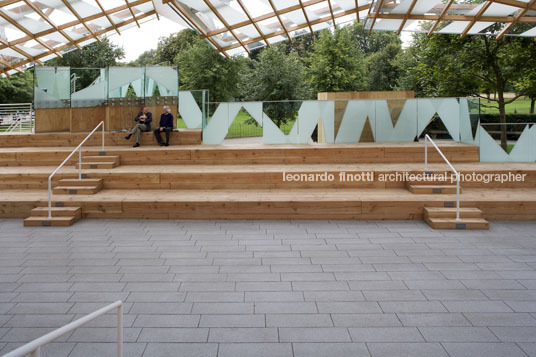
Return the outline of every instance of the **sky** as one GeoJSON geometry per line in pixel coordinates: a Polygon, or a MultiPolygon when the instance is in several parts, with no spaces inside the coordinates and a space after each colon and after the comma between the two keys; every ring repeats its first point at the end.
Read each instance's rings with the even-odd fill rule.
{"type": "Polygon", "coordinates": [[[159,21],[154,20],[144,23],[140,23],[141,28],[134,26],[126,30],[121,30],[121,37],[115,33],[108,37],[111,42],[124,48],[126,56],[121,62],[129,62],[137,59],[139,55],[148,50],[157,48],[158,41],[160,37],[165,37],[173,33],[175,33],[185,28],[178,24],[161,16],[159,21]]]}

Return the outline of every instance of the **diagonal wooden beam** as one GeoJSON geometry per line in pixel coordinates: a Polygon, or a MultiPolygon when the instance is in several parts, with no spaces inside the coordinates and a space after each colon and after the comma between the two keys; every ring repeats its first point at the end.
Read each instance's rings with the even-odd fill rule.
{"type": "Polygon", "coordinates": [[[101,42],[101,40],[95,33],[87,24],[78,13],[67,0],[62,0],[63,3],[71,12],[78,20],[88,31],[98,42],[101,42]]]}
{"type": "Polygon", "coordinates": [[[372,33],[373,28],[381,10],[384,2],[384,0],[379,0],[379,4],[374,15],[371,26],[369,30],[369,33],[372,33]]]}
{"type": "Polygon", "coordinates": [[[79,49],[80,50],[81,49],[80,45],[76,44],[72,38],[68,35],[61,29],[60,29],[52,22],[48,16],[44,13],[36,6],[28,0],[23,0],[26,4],[44,20],[58,32],[69,42],[79,49]]]}
{"type": "MultiPolygon", "coordinates": [[[[22,65],[28,63],[32,61],[39,64],[39,65],[43,65],[43,63],[36,58],[24,51],[19,48],[15,45],[13,45],[9,42],[1,38],[0,39],[0,43],[12,49],[20,54],[24,57],[30,60],[30,61],[20,64],[22,65]]],[[[50,54],[50,53],[51,52],[47,53],[50,54]]]]}
{"type": "Polygon", "coordinates": [[[237,1],[239,5],[242,9],[246,15],[257,31],[263,39],[267,46],[267,47],[271,47],[271,45],[268,41],[264,34],[261,30],[257,22],[253,21],[253,19],[249,11],[243,3],[242,0],[237,0],[237,1]]]}
{"type": "MultiPolygon", "coordinates": [[[[13,65],[6,61],[2,58],[0,58],[0,63],[4,65],[4,66],[8,68],[8,70],[14,70],[20,73],[24,73],[25,72],[16,66],[13,66],[13,65]]],[[[6,70],[5,70],[4,69],[4,74],[5,72],[7,76],[8,74],[6,70]]]]}
{"type": "Polygon", "coordinates": [[[496,37],[497,40],[501,39],[514,25],[518,22],[520,18],[524,16],[535,3],[536,5],[536,0],[531,0],[528,4],[527,2],[527,6],[525,9],[521,9],[514,17],[514,21],[505,26],[496,37]]]}
{"type": "MultiPolygon", "coordinates": [[[[201,25],[196,22],[196,21],[187,9],[184,8],[178,1],[174,0],[172,2],[172,3],[179,13],[187,19],[191,24],[191,25],[197,29],[197,31],[206,36],[208,34],[207,33],[201,25]]],[[[213,39],[210,37],[206,37],[217,49],[218,51],[222,53],[228,58],[230,58],[229,54],[213,39]]]]}
{"type": "Polygon", "coordinates": [[[436,29],[439,24],[447,13],[452,4],[453,4],[454,0],[449,0],[445,7],[443,9],[439,17],[434,23],[434,24],[429,31],[427,36],[430,37],[436,29]]]}
{"type": "MultiPolygon", "coordinates": [[[[340,12],[334,15],[336,19],[337,18],[342,17],[349,15],[354,15],[358,11],[363,11],[368,9],[368,4],[363,6],[356,10],[357,9],[348,10],[340,12]]],[[[332,16],[328,15],[328,16],[311,21],[311,25],[314,25],[326,22],[330,20],[332,16]]],[[[264,35],[268,38],[279,36],[284,34],[284,30],[280,30],[269,34],[264,35]]],[[[240,47],[241,46],[236,44],[224,47],[223,50],[228,50],[240,47]]],[[[254,38],[243,42],[247,44],[260,41],[260,38],[254,38]]],[[[293,30],[297,30],[305,28],[309,25],[306,24],[302,24],[293,28],[293,30]]]]}
{"type": "Polygon", "coordinates": [[[156,6],[154,2],[154,0],[151,0],[153,7],[157,17],[157,20],[160,21],[160,16],[156,8],[156,6]]]}
{"type": "Polygon", "coordinates": [[[140,28],[140,24],[139,23],[136,19],[136,16],[135,16],[131,6],[128,1],[129,0],[125,0],[125,2],[132,16],[135,20],[138,27],[139,28],[140,28]]]}
{"type": "Polygon", "coordinates": [[[101,4],[99,0],[95,0],[95,1],[102,12],[107,19],[109,23],[113,26],[118,35],[122,35],[121,34],[119,30],[109,15],[105,10],[101,4]]]}
{"type": "Polygon", "coordinates": [[[309,18],[306,11],[305,6],[304,8],[302,0],[299,0],[300,5],[302,9],[307,24],[312,35],[314,33],[313,29],[310,23],[309,18]]]}
{"type": "Polygon", "coordinates": [[[404,27],[407,22],[408,18],[411,14],[417,2],[417,0],[413,0],[410,6],[406,15],[402,21],[402,22],[397,32],[398,36],[401,33],[404,27]]]}
{"type": "Polygon", "coordinates": [[[331,1],[332,0],[328,0],[329,11],[330,11],[331,16],[334,28],[336,29],[337,27],[335,20],[335,19],[332,6],[331,1]]]}
{"type": "Polygon", "coordinates": [[[490,6],[493,2],[488,0],[482,7],[478,12],[475,17],[470,23],[464,30],[461,34],[461,36],[462,38],[466,36],[466,35],[474,25],[480,19],[490,6]]]}
{"type": "MultiPolygon", "coordinates": [[[[359,12],[356,12],[356,19],[359,24],[360,20],[359,12]]],[[[355,6],[357,10],[359,7],[358,0],[355,0],[355,6]]]]}
{"type": "Polygon", "coordinates": [[[274,5],[272,0],[268,0],[281,26],[288,39],[291,40],[291,38],[276,8],[274,5]]]}
{"type": "Polygon", "coordinates": [[[54,53],[59,57],[61,58],[63,57],[61,53],[50,46],[43,41],[38,37],[33,34],[28,30],[2,11],[0,9],[0,17],[1,17],[19,30],[24,33],[32,39],[39,43],[41,45],[54,53]]]}
{"type": "Polygon", "coordinates": [[[244,49],[247,53],[251,53],[250,52],[249,48],[245,45],[244,44],[240,38],[235,32],[234,30],[230,29],[229,25],[225,19],[213,5],[210,1],[211,0],[204,0],[205,3],[219,20],[220,20],[225,27],[229,28],[229,30],[233,36],[244,49]]]}

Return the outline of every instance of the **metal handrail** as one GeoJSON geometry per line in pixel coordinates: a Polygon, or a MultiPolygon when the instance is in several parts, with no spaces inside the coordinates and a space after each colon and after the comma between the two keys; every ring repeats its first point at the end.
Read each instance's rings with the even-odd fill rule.
{"type": "Polygon", "coordinates": [[[456,217],[456,221],[460,221],[460,175],[456,169],[452,165],[439,148],[427,133],[425,136],[425,170],[428,170],[428,141],[430,141],[441,156],[450,168],[456,175],[457,185],[457,194],[456,217]]]}
{"type": "Polygon", "coordinates": [[[48,218],[52,220],[52,179],[57,172],[64,166],[75,153],[77,150],[79,154],[79,165],[78,169],[79,175],[79,180],[83,179],[82,178],[82,153],[81,148],[85,143],[97,130],[102,125],[102,152],[104,152],[104,141],[105,137],[104,126],[104,121],[101,121],[92,131],[71,153],[53,172],[48,179],[48,218]]]}
{"type": "Polygon", "coordinates": [[[62,336],[90,322],[96,318],[112,310],[117,308],[117,356],[122,357],[123,343],[123,305],[122,301],[117,301],[94,312],[53,331],[26,344],[6,354],[2,357],[22,357],[30,354],[31,357],[40,357],[40,351],[42,347],[56,340],[62,336]]]}

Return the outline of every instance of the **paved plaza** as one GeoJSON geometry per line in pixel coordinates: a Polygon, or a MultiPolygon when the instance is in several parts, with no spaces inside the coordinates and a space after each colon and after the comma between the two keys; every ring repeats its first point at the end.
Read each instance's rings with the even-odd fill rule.
{"type": "MultiPolygon", "coordinates": [[[[0,220],[0,355],[118,299],[125,303],[125,356],[218,357],[264,357],[457,356],[536,356],[536,222],[492,223],[490,231],[434,231],[423,222],[393,221],[376,222],[340,221],[174,221],[84,220],[69,228],[22,228],[22,220],[0,220]]],[[[115,356],[116,315],[108,314],[43,349],[43,356],[115,356]]]]}

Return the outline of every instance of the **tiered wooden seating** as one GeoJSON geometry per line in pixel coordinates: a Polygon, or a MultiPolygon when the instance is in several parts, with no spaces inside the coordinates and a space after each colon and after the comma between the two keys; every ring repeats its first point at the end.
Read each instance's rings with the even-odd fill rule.
{"type": "Polygon", "coordinates": [[[103,179],[85,179],[61,179],[59,182],[59,186],[55,186],[53,189],[53,194],[71,194],[88,195],[95,194],[101,190],[103,186],[103,179]]]}
{"type": "Polygon", "coordinates": [[[482,212],[480,209],[468,207],[460,207],[460,219],[456,221],[456,208],[424,207],[424,219],[433,229],[472,229],[485,230],[489,229],[489,222],[482,217],[482,212]]]}
{"type": "MultiPolygon", "coordinates": [[[[78,181],[77,156],[53,180],[53,187],[69,187],[53,193],[54,208],[79,207],[83,218],[230,219],[425,219],[425,208],[437,208],[429,218],[442,221],[438,227],[452,227],[452,210],[456,199],[455,190],[435,194],[431,192],[413,194],[406,185],[423,185],[428,190],[435,186],[423,182],[381,181],[379,175],[409,172],[423,172],[424,148],[420,143],[382,144],[362,144],[310,145],[182,146],[159,147],[151,144],[134,149],[130,146],[106,146],[106,156],[120,156],[120,166],[113,169],[101,168],[84,170],[85,180],[78,181]],[[295,182],[283,181],[283,173],[325,173],[334,174],[335,181],[295,182]],[[373,171],[375,179],[371,182],[355,181],[339,181],[338,173],[343,172],[355,175],[373,171]],[[89,187],[90,179],[99,188],[94,191],[83,191],[82,187],[89,187]]],[[[498,173],[511,172],[527,174],[524,182],[495,183],[463,182],[462,219],[498,219],[519,220],[536,219],[536,164],[496,163],[478,163],[478,148],[457,143],[440,143],[439,146],[460,172],[498,173]],[[482,212],[480,217],[466,207],[479,208],[482,212]]],[[[27,217],[33,207],[45,207],[47,203],[47,177],[72,149],[67,147],[4,148],[0,154],[0,217],[27,217]]],[[[439,155],[430,153],[430,172],[444,173],[449,170],[439,155]]],[[[90,146],[84,152],[84,163],[98,162],[104,158],[99,155],[100,146],[90,146]]],[[[473,221],[467,227],[478,226],[479,222],[473,221]]],[[[28,224],[38,224],[35,219],[28,224]]],[[[455,183],[441,183],[455,186],[455,183]]]]}

